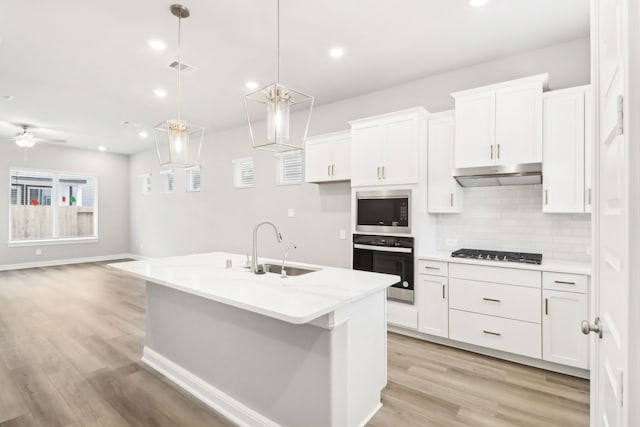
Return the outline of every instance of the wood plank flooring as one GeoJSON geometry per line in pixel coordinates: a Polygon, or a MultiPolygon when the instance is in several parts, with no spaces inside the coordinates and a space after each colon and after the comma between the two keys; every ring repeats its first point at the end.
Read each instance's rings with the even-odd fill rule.
{"type": "MultiPolygon", "coordinates": [[[[229,426],[233,424],[139,362],[144,336],[145,295],[143,282],[106,269],[104,262],[78,265],[0,272],[0,427],[17,426],[229,426]]],[[[389,383],[383,394],[383,407],[370,423],[370,427],[429,426],[588,426],[589,386],[587,381],[453,349],[394,334],[389,334],[389,383]]]]}

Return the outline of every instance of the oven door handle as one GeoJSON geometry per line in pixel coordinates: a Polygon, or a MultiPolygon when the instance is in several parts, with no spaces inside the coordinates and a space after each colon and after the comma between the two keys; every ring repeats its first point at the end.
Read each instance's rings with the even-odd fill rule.
{"type": "Polygon", "coordinates": [[[378,246],[372,245],[354,244],[354,248],[385,252],[408,253],[413,253],[413,248],[395,247],[378,246]]]}

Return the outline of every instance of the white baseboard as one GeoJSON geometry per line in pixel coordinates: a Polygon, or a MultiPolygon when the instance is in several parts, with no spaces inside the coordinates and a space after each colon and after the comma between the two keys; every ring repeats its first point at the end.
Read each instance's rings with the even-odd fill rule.
{"type": "Polygon", "coordinates": [[[363,421],[359,426],[361,427],[365,427],[377,413],[382,407],[384,405],[381,403],[379,403],[375,408],[363,421]]]}
{"type": "Polygon", "coordinates": [[[86,263],[124,259],[128,258],[137,260],[145,258],[135,254],[126,253],[122,254],[117,254],[100,256],[79,258],[62,259],[58,260],[52,260],[33,262],[0,265],[0,271],[16,270],[34,268],[56,266],[72,264],[86,263]]]}
{"type": "Polygon", "coordinates": [[[388,331],[434,343],[443,345],[492,357],[533,367],[586,379],[590,379],[590,372],[591,371],[537,359],[479,346],[421,333],[414,330],[410,330],[393,325],[387,325],[388,331]]]}
{"type": "Polygon", "coordinates": [[[253,427],[280,427],[280,425],[236,400],[207,382],[151,349],[145,346],[143,350],[142,361],[146,364],[166,377],[183,389],[210,407],[240,426],[253,427]]]}

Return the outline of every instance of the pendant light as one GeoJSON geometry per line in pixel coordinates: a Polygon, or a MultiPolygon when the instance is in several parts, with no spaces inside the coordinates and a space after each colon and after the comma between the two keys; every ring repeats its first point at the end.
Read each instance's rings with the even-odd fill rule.
{"type": "Polygon", "coordinates": [[[248,122],[253,148],[276,152],[283,152],[303,149],[310,121],[314,101],[313,97],[287,87],[280,83],[280,0],[277,0],[277,69],[275,82],[263,88],[246,95],[244,99],[248,122]],[[290,119],[293,112],[297,113],[294,120],[290,119]],[[266,125],[266,129],[261,128],[266,125]]]}
{"type": "Polygon", "coordinates": [[[178,18],[178,50],[177,67],[178,77],[177,96],[178,100],[177,113],[177,119],[170,119],[162,122],[153,129],[154,133],[158,157],[161,166],[176,167],[190,167],[198,164],[204,132],[204,128],[187,122],[182,119],[181,102],[181,73],[182,69],[181,56],[181,20],[190,17],[190,11],[186,6],[179,4],[172,4],[170,8],[171,13],[178,18]]]}

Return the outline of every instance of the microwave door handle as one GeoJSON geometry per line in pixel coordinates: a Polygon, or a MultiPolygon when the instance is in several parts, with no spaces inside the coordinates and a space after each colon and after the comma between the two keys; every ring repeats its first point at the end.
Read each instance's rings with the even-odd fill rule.
{"type": "Polygon", "coordinates": [[[378,246],[372,245],[358,244],[354,244],[354,248],[359,249],[371,250],[376,251],[385,252],[408,253],[413,253],[413,248],[396,247],[378,246]]]}

